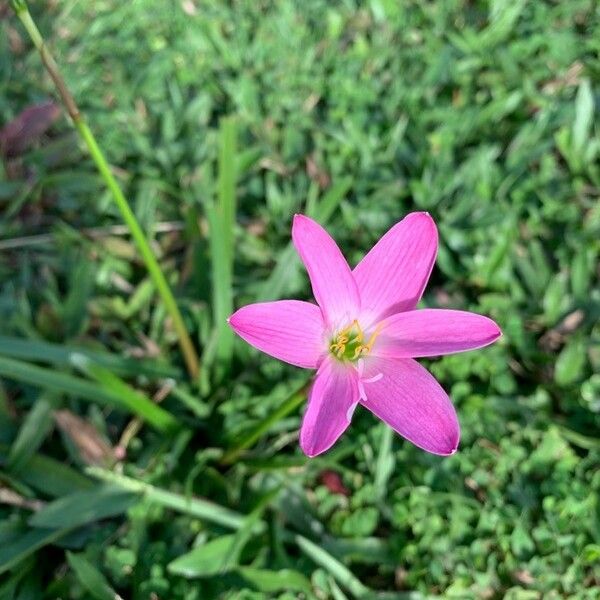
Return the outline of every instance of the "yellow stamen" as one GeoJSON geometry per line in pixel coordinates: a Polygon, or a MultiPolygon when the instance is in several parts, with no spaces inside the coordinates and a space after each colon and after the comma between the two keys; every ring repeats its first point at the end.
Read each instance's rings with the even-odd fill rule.
{"type": "Polygon", "coordinates": [[[380,333],[382,328],[382,324],[379,324],[371,336],[365,347],[367,350],[367,352],[371,352],[371,351],[376,339],[380,333]]]}
{"type": "Polygon", "coordinates": [[[363,329],[355,318],[351,324],[342,330],[340,330],[332,341],[329,347],[331,352],[339,359],[345,359],[353,361],[357,360],[362,355],[370,353],[377,338],[381,330],[380,324],[371,335],[366,343],[364,343],[365,335],[363,329]],[[351,356],[345,356],[347,351],[351,351],[351,356]]]}
{"type": "Polygon", "coordinates": [[[343,353],[345,349],[345,344],[340,341],[339,341],[330,345],[330,350],[336,353],[343,353]]]}
{"type": "Polygon", "coordinates": [[[357,341],[362,342],[364,335],[363,331],[360,326],[356,318],[353,322],[354,327],[355,327],[358,331],[357,338],[356,336],[357,341]]]}
{"type": "MultiPolygon", "coordinates": [[[[370,353],[377,337],[379,334],[381,329],[381,325],[376,328],[376,329],[370,337],[369,340],[366,344],[360,344],[355,350],[352,360],[356,360],[362,354],[366,354],[370,353]]],[[[360,337],[356,336],[358,341],[362,341],[363,335],[362,330],[358,326],[360,337]]]]}

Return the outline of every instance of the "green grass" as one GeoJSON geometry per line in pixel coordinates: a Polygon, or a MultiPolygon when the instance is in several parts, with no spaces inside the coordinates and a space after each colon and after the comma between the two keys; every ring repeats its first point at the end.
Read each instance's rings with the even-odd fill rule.
{"type": "MultiPolygon", "coordinates": [[[[594,1],[311,1],[68,2],[34,2],[31,9],[168,278],[202,362],[199,381],[188,379],[172,323],[89,157],[63,115],[31,135],[29,146],[4,157],[0,177],[0,598],[258,599],[327,598],[597,598],[600,581],[599,467],[600,435],[600,140],[597,119],[600,90],[600,10],[594,1]],[[233,306],[282,297],[309,298],[309,283],[289,243],[292,214],[305,211],[326,225],[354,264],[394,222],[412,210],[429,210],[440,228],[440,254],[422,304],[478,311],[496,319],[505,334],[498,344],[480,351],[424,362],[453,397],[463,429],[460,450],[449,459],[428,455],[398,438],[365,411],[357,411],[351,428],[329,453],[306,460],[296,443],[307,373],[260,355],[232,336],[222,321],[233,306]],[[58,410],[71,412],[87,423],[71,430],[55,418],[58,410]],[[325,483],[337,475],[343,495],[325,483]]],[[[8,123],[27,107],[53,97],[53,86],[12,12],[0,22],[0,123],[8,123]]]]}

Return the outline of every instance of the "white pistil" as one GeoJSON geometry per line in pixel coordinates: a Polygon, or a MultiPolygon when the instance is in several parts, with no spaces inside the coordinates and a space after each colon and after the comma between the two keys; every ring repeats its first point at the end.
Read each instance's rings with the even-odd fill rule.
{"type": "Polygon", "coordinates": [[[364,359],[359,359],[357,363],[358,381],[359,401],[367,402],[367,396],[364,388],[364,384],[369,384],[378,381],[383,378],[383,373],[378,373],[372,377],[365,379],[362,377],[364,370],[364,359]]]}
{"type": "Polygon", "coordinates": [[[354,402],[356,403],[351,404],[347,411],[346,416],[348,423],[350,423],[352,417],[357,405],[358,405],[358,402],[354,402]]]}

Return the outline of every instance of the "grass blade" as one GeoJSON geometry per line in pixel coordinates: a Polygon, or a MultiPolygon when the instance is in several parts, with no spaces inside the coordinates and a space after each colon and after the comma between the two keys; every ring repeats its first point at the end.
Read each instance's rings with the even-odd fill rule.
{"type": "Polygon", "coordinates": [[[259,592],[268,593],[297,591],[302,592],[309,597],[312,593],[312,586],[308,578],[300,572],[287,569],[274,570],[264,569],[247,566],[242,566],[235,569],[243,578],[254,586],[259,592]]]}
{"type": "Polygon", "coordinates": [[[81,554],[74,554],[67,551],[67,561],[81,584],[95,600],[121,600],[121,597],[112,589],[104,575],[81,554]]]}
{"type": "Polygon", "coordinates": [[[44,529],[36,529],[28,531],[14,540],[2,545],[0,549],[0,574],[4,573],[41,548],[58,540],[70,532],[72,528],[50,530],[44,529]]]}
{"type": "Polygon", "coordinates": [[[363,584],[353,575],[349,569],[327,552],[308,539],[300,535],[296,535],[295,540],[301,550],[312,560],[324,569],[356,598],[364,598],[372,596],[373,592],[363,584]]]}
{"type": "Polygon", "coordinates": [[[392,444],[394,436],[394,431],[385,424],[381,424],[383,431],[381,445],[376,464],[374,485],[376,495],[379,500],[383,500],[386,496],[388,481],[394,470],[395,460],[392,450],[392,444]]]}
{"type": "Polygon", "coordinates": [[[240,557],[244,548],[255,532],[262,530],[262,526],[256,527],[266,509],[279,493],[280,489],[276,488],[264,495],[252,512],[247,516],[243,525],[237,530],[235,534],[218,537],[178,557],[167,566],[169,571],[189,578],[198,577],[204,577],[233,570],[238,565],[240,557]]]}
{"type": "Polygon", "coordinates": [[[145,395],[135,389],[104,367],[94,364],[82,355],[73,355],[72,360],[73,364],[88,376],[96,381],[107,391],[121,397],[122,402],[133,412],[149,423],[153,424],[162,430],[176,429],[178,421],[169,413],[155,403],[145,395]]]}
{"type": "Polygon", "coordinates": [[[292,412],[305,401],[308,388],[310,384],[307,382],[292,394],[288,398],[279,408],[270,414],[248,433],[242,439],[235,447],[227,451],[222,458],[221,462],[224,464],[230,464],[236,460],[243,451],[253,445],[259,439],[276,423],[292,412]]]}
{"type": "Polygon", "coordinates": [[[25,418],[17,436],[10,449],[7,464],[7,468],[14,473],[22,469],[43,442],[52,427],[52,405],[46,398],[40,397],[35,403],[25,418]]]}
{"type": "MultiPolygon", "coordinates": [[[[89,475],[98,479],[112,483],[130,491],[143,494],[149,501],[154,502],[172,510],[197,517],[223,526],[232,529],[240,529],[246,522],[246,517],[229,509],[203,499],[187,497],[180,494],[161,489],[150,484],[135,479],[96,467],[89,467],[85,470],[89,475]]],[[[263,527],[263,523],[259,523],[259,528],[263,527]]]]}
{"type": "Polygon", "coordinates": [[[308,215],[313,218],[324,224],[328,221],[340,204],[353,185],[353,177],[346,177],[340,179],[333,184],[323,196],[314,209],[314,211],[309,212],[308,215]]]}
{"type": "Polygon", "coordinates": [[[105,352],[91,350],[81,347],[55,344],[43,341],[18,338],[4,335],[0,335],[0,354],[12,358],[30,361],[38,361],[61,366],[71,365],[71,358],[73,354],[79,354],[88,358],[97,364],[109,369],[114,373],[123,376],[136,376],[143,375],[154,378],[172,377],[178,379],[182,374],[176,367],[160,362],[151,360],[127,358],[105,352]]]}
{"type": "Polygon", "coordinates": [[[209,239],[212,269],[212,288],[214,325],[216,332],[216,342],[215,358],[217,363],[224,369],[231,358],[233,347],[233,332],[226,321],[233,311],[232,282],[232,273],[231,264],[228,257],[230,252],[226,243],[227,237],[225,233],[224,220],[223,216],[214,205],[206,210],[210,233],[209,239]]]}
{"type": "Polygon", "coordinates": [[[171,391],[172,396],[177,399],[180,403],[193,413],[198,419],[206,419],[210,412],[209,406],[204,402],[200,400],[197,396],[180,386],[175,386],[171,391]]]}
{"type": "Polygon", "coordinates": [[[233,117],[226,117],[220,120],[220,140],[218,170],[218,209],[222,217],[222,222],[225,248],[228,252],[228,258],[231,265],[233,263],[234,251],[234,241],[236,206],[236,187],[237,141],[236,122],[233,117]]]}
{"type": "Polygon", "coordinates": [[[589,79],[585,78],[581,82],[579,86],[575,102],[575,118],[572,131],[573,149],[578,159],[583,153],[583,151],[588,142],[594,118],[594,96],[589,79]]]}
{"type": "Polygon", "coordinates": [[[138,393],[133,397],[128,394],[123,394],[121,389],[106,389],[96,384],[68,374],[61,373],[24,362],[15,360],[0,356],[0,375],[29,384],[42,387],[54,392],[63,393],[109,406],[127,410],[136,414],[147,421],[150,425],[161,431],[168,431],[178,426],[175,418],[163,409],[154,404],[151,400],[138,393]]]}
{"type": "MultiPolygon", "coordinates": [[[[19,480],[49,496],[59,497],[93,487],[92,481],[67,465],[52,458],[39,454],[34,454],[29,459],[22,470],[18,474],[19,480]]],[[[4,463],[7,459],[8,448],[0,444],[0,462],[4,463]]]]}
{"type": "Polygon", "coordinates": [[[105,518],[112,517],[122,514],[134,503],[139,499],[139,495],[133,493],[116,486],[97,486],[96,488],[71,494],[52,502],[33,515],[29,520],[30,526],[49,529],[54,528],[79,527],[105,518]]]}
{"type": "Polygon", "coordinates": [[[169,563],[167,568],[169,572],[178,575],[188,578],[196,578],[207,577],[232,570],[238,562],[239,554],[234,548],[234,535],[230,534],[216,538],[205,543],[178,557],[169,563]]]}
{"type": "Polygon", "coordinates": [[[215,357],[220,369],[216,376],[221,377],[231,359],[233,348],[233,334],[226,321],[233,311],[233,269],[236,202],[236,129],[235,120],[231,117],[220,120],[220,141],[218,167],[217,201],[206,210],[210,233],[209,237],[212,271],[212,284],[214,325],[216,330],[216,346],[215,357]]]}

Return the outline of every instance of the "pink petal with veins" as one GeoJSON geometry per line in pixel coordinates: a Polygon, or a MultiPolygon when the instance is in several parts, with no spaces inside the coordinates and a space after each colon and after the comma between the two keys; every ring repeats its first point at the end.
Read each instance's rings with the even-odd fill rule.
{"type": "Polygon", "coordinates": [[[358,316],[360,305],[359,293],[351,271],[346,261],[335,242],[320,225],[308,217],[301,215],[295,215],[292,230],[292,238],[295,246],[307,270],[311,283],[314,296],[322,311],[326,322],[331,328],[341,328],[347,325],[358,316]]]}
{"type": "Polygon", "coordinates": [[[346,429],[349,425],[353,409],[358,401],[358,375],[355,368],[343,364],[328,356],[320,366],[309,395],[308,404],[303,420],[300,435],[300,445],[303,451],[307,456],[312,457],[322,453],[329,449],[346,429]]]}
{"type": "Polygon", "coordinates": [[[455,452],[459,444],[460,431],[456,413],[446,393],[432,375],[424,368],[412,359],[398,359],[371,357],[365,359],[364,378],[373,378],[380,374],[381,378],[368,382],[363,379],[366,400],[360,401],[363,405],[397,432],[417,446],[431,453],[441,455],[449,455],[455,452]]]}
{"type": "Polygon", "coordinates": [[[476,349],[489,345],[501,336],[501,330],[493,320],[478,314],[464,311],[440,309],[422,309],[395,314],[385,319],[383,326],[374,346],[373,354],[396,358],[436,356],[476,349]]]}
{"type": "Polygon", "coordinates": [[[317,305],[297,300],[282,300],[280,301],[250,304],[240,309],[229,318],[228,323],[240,337],[258,349],[278,359],[300,367],[316,369],[327,350],[322,313],[317,305]]]}
{"type": "Polygon", "coordinates": [[[421,297],[428,280],[435,261],[438,243],[437,229],[433,220],[428,213],[418,212],[408,215],[385,234],[354,269],[353,274],[359,288],[361,297],[362,312],[373,322],[395,313],[414,309],[421,297]]]}

